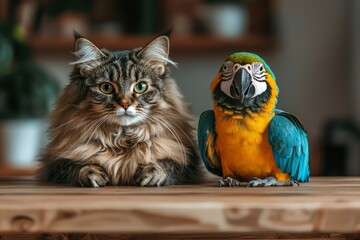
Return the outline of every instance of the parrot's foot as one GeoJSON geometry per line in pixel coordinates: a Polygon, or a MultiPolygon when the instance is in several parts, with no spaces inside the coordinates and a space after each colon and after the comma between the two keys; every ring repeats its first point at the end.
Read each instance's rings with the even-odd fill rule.
{"type": "Polygon", "coordinates": [[[270,177],[263,179],[258,178],[254,177],[251,181],[249,181],[247,186],[250,187],[259,187],[278,186],[300,186],[300,185],[297,181],[293,180],[288,181],[284,182],[277,181],[274,177],[270,177]]]}
{"type": "Polygon", "coordinates": [[[225,177],[227,178],[219,179],[218,183],[219,187],[225,186],[234,187],[238,186],[242,183],[239,180],[231,178],[232,177],[225,177]]]}

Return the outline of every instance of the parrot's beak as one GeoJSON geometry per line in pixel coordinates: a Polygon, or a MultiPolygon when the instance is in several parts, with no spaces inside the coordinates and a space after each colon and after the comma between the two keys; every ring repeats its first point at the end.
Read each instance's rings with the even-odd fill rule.
{"type": "Polygon", "coordinates": [[[254,94],[255,90],[251,82],[251,75],[244,68],[240,68],[235,74],[234,77],[233,84],[232,84],[235,91],[232,91],[233,97],[239,99],[240,99],[243,103],[244,99],[248,99],[252,97],[254,94]]]}

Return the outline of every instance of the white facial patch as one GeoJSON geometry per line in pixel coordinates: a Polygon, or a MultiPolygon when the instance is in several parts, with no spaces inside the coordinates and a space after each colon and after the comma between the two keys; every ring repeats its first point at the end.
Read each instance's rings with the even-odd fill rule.
{"type": "Polygon", "coordinates": [[[235,72],[233,66],[234,68],[234,62],[230,61],[226,61],[223,65],[222,70],[222,76],[221,78],[222,82],[220,83],[220,87],[221,91],[225,93],[227,95],[232,98],[232,96],[230,92],[230,89],[233,82],[233,77],[235,72]]]}
{"type": "MultiPolygon", "coordinates": [[[[266,75],[266,70],[262,62],[255,62],[251,64],[239,65],[241,64],[230,62],[232,61],[228,61],[224,63],[222,70],[222,80],[220,84],[220,88],[222,92],[229,96],[229,97],[234,98],[234,94],[231,94],[231,86],[233,83],[235,74],[241,69],[245,69],[251,76],[251,84],[255,89],[255,93],[250,97],[253,98],[261,94],[267,90],[266,75]]],[[[236,94],[241,94],[240,92],[236,94]]]]}
{"type": "Polygon", "coordinates": [[[253,96],[254,97],[255,97],[261,94],[267,90],[266,77],[266,70],[264,66],[261,62],[254,62],[251,66],[252,73],[251,71],[252,79],[252,84],[255,88],[255,92],[253,96]]]}
{"type": "Polygon", "coordinates": [[[255,89],[255,93],[254,93],[253,97],[255,97],[261,94],[266,91],[267,87],[267,86],[266,82],[264,82],[252,81],[252,85],[253,85],[255,89]]]}
{"type": "Polygon", "coordinates": [[[119,121],[122,126],[127,126],[135,124],[140,122],[144,120],[145,118],[146,117],[139,113],[138,114],[134,106],[130,106],[125,110],[123,107],[119,107],[119,109],[117,109],[116,114],[118,117],[119,121]]]}
{"type": "Polygon", "coordinates": [[[136,114],[136,110],[134,106],[129,106],[126,110],[122,107],[120,106],[118,110],[116,112],[117,116],[122,116],[126,115],[131,116],[135,116],[136,114]]]}
{"type": "Polygon", "coordinates": [[[230,92],[230,89],[233,82],[234,81],[231,80],[227,81],[222,81],[220,85],[221,91],[223,92],[230,97],[233,98],[233,97],[230,92]]]}

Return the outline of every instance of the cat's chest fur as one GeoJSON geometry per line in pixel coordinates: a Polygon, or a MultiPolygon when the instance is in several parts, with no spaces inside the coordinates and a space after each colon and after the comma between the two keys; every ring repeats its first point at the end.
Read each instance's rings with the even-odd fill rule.
{"type": "Polygon", "coordinates": [[[159,159],[164,159],[168,158],[177,159],[185,163],[186,159],[184,147],[174,138],[170,137],[166,134],[164,129],[159,128],[155,126],[145,126],[134,128],[118,128],[106,137],[102,136],[96,141],[99,145],[100,143],[103,150],[99,152],[94,156],[95,160],[101,164],[107,169],[110,178],[114,184],[129,184],[132,182],[129,182],[133,177],[139,164],[155,163],[159,159]]]}

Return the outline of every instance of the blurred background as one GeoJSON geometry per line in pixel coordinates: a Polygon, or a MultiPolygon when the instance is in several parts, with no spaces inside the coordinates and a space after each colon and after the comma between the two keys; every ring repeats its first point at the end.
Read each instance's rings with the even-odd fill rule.
{"type": "Polygon", "coordinates": [[[172,28],[170,58],[180,65],[171,72],[198,117],[202,111],[212,108],[209,85],[225,58],[232,53],[240,51],[252,51],[263,57],[275,73],[280,90],[278,108],[291,112],[299,117],[307,129],[310,146],[310,162],[312,175],[360,175],[360,1],[353,0],[202,0],[62,0],[0,0],[0,176],[35,174],[36,166],[36,157],[46,140],[46,117],[60,91],[67,83],[71,67],[68,63],[74,60],[72,31],[75,29],[99,47],[114,50],[120,50],[143,46],[160,33],[172,28]]]}

